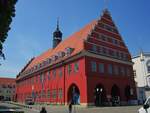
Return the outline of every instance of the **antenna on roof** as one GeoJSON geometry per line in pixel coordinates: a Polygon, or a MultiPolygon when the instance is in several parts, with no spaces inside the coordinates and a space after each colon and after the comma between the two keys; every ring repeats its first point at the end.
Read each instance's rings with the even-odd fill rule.
{"type": "Polygon", "coordinates": [[[57,29],[59,29],[59,19],[61,18],[57,17],[57,29]]]}
{"type": "Polygon", "coordinates": [[[108,8],[108,4],[109,0],[104,0],[104,9],[107,9],[108,8]]]}

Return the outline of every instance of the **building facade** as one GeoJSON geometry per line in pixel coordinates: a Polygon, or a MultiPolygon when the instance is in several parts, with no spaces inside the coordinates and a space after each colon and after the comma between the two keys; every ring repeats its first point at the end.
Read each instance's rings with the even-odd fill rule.
{"type": "MultiPolygon", "coordinates": [[[[120,104],[136,103],[136,91],[133,73],[132,63],[130,54],[118,31],[118,30],[112,19],[110,12],[106,8],[98,20],[93,21],[69,37],[53,46],[53,49],[48,50],[42,54],[30,60],[17,76],[17,93],[16,97],[19,102],[25,102],[26,97],[32,97],[36,103],[43,103],[41,102],[56,104],[68,104],[71,100],[74,104],[87,105],[106,105],[111,104],[115,101],[112,101],[117,98],[120,104]]],[[[54,32],[59,31],[56,38],[56,34],[53,38],[57,39],[61,40],[62,33],[58,29],[54,32]]]]}
{"type": "Polygon", "coordinates": [[[145,53],[141,52],[138,56],[132,58],[132,60],[134,63],[133,67],[135,75],[135,79],[137,88],[137,95],[139,103],[141,104],[145,101],[146,97],[150,96],[149,94],[150,86],[150,53],[145,53]]]}
{"type": "Polygon", "coordinates": [[[15,100],[16,83],[15,78],[0,78],[0,101],[3,100],[11,101],[15,100]]]}

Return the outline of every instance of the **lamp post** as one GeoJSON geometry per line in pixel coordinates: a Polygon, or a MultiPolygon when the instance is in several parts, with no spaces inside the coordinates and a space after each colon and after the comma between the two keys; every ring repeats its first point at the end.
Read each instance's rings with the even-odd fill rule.
{"type": "Polygon", "coordinates": [[[101,98],[103,90],[102,88],[97,87],[96,90],[96,105],[101,105],[102,103],[102,98],[101,98]]]}
{"type": "Polygon", "coordinates": [[[101,96],[102,98],[102,93],[103,89],[101,87],[100,89],[100,96],[99,94],[100,98],[100,104],[102,104],[102,99],[101,96]]]}

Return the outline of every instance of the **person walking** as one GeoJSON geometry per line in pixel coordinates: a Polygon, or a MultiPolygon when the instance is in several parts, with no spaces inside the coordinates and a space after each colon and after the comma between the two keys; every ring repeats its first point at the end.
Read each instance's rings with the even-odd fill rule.
{"type": "Polygon", "coordinates": [[[68,108],[69,106],[69,113],[72,113],[72,102],[70,102],[68,108]]]}
{"type": "Polygon", "coordinates": [[[39,112],[42,113],[47,113],[46,109],[44,108],[46,107],[42,107],[41,111],[39,112]]]}

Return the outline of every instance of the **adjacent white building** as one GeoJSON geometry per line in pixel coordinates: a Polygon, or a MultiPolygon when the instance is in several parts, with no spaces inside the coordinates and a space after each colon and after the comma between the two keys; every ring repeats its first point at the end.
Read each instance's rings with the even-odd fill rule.
{"type": "Polygon", "coordinates": [[[147,96],[150,96],[149,94],[150,84],[150,53],[145,53],[141,52],[138,56],[132,58],[133,63],[134,63],[133,67],[135,76],[135,79],[137,87],[137,95],[139,103],[143,103],[147,96]]]}

